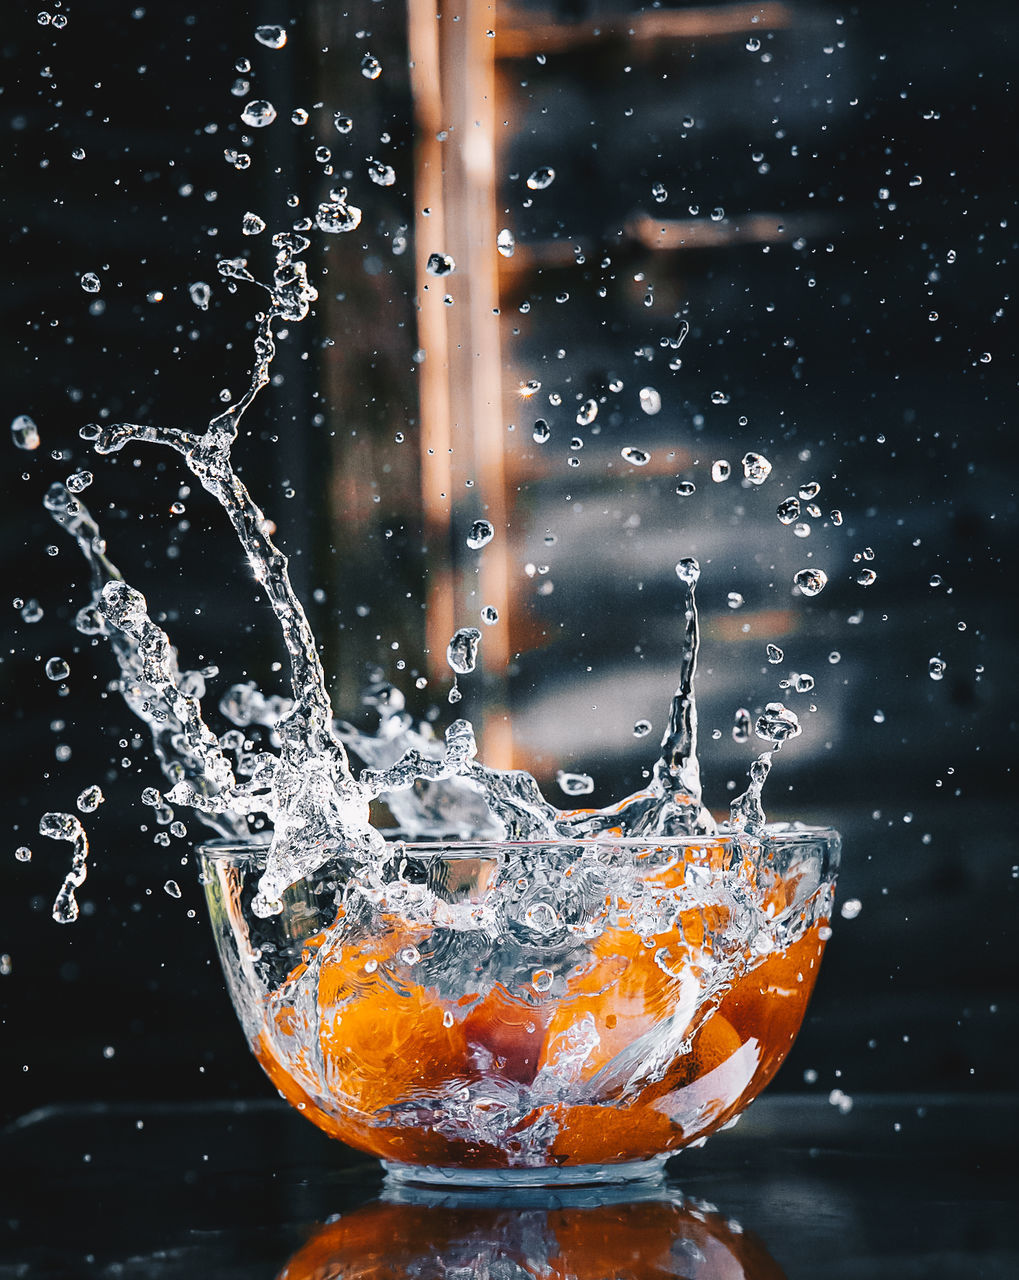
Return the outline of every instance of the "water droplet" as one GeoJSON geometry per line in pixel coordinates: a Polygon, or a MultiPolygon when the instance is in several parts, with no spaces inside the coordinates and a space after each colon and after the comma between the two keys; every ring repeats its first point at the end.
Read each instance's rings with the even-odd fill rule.
{"type": "Polygon", "coordinates": [[[429,255],[426,264],[426,272],[432,276],[441,277],[447,276],[455,270],[455,260],[448,254],[435,252],[429,255]]]}
{"type": "Polygon", "coordinates": [[[310,118],[307,110],[298,106],[291,112],[291,121],[294,125],[301,126],[305,125],[310,118]]]}
{"type": "Polygon", "coordinates": [[[830,513],[830,519],[833,525],[840,526],[843,524],[843,515],[841,511],[837,509],[833,509],[830,513]]]}
{"type": "Polygon", "coordinates": [[[344,233],[356,229],[360,224],[362,215],[361,210],[355,206],[347,204],[344,192],[329,202],[319,204],[314,222],[320,230],[330,234],[344,233]]]}
{"type": "Polygon", "coordinates": [[[730,396],[721,390],[716,390],[711,393],[710,399],[712,404],[722,406],[729,404],[730,400],[730,396]]]}
{"type": "Polygon", "coordinates": [[[758,486],[766,481],[772,470],[772,465],[769,460],[759,453],[749,452],[741,459],[745,478],[751,483],[758,486]]]}
{"type": "Polygon", "coordinates": [[[92,294],[96,294],[100,292],[101,284],[99,277],[93,272],[86,272],[81,276],[80,281],[81,288],[86,292],[92,294]]]}
{"type": "Polygon", "coordinates": [[[32,624],[41,620],[44,615],[44,611],[37,599],[31,598],[20,608],[20,614],[23,620],[27,623],[32,624]]]}
{"type": "Polygon", "coordinates": [[[469,674],[475,670],[481,634],[477,628],[465,627],[457,630],[447,646],[447,663],[456,674],[469,674]]]}
{"type": "Polygon", "coordinates": [[[31,849],[27,846],[19,846],[15,851],[15,857],[18,861],[25,862],[31,861],[33,855],[31,849]]]}
{"type": "Polygon", "coordinates": [[[339,112],[334,114],[333,119],[334,126],[339,133],[344,134],[349,134],[352,130],[354,122],[350,116],[339,112]]]}
{"type": "Polygon", "coordinates": [[[676,487],[675,492],[679,495],[684,497],[691,496],[696,490],[696,485],[691,481],[681,481],[676,487]]]}
{"type": "Polygon", "coordinates": [[[711,470],[711,479],[717,483],[721,483],[727,481],[731,474],[731,465],[727,460],[721,459],[712,463],[711,470]]]}
{"type": "Polygon", "coordinates": [[[592,793],[594,789],[594,780],[590,775],[570,773],[559,770],[557,774],[557,781],[560,788],[564,793],[570,796],[584,795],[592,793]]]}
{"type": "Polygon", "coordinates": [[[176,881],[171,879],[166,881],[163,887],[168,896],[177,899],[181,899],[181,890],[176,881]]]}
{"type": "Polygon", "coordinates": [[[596,418],[598,413],[598,405],[596,399],[590,398],[581,405],[576,415],[576,419],[577,425],[584,426],[590,425],[596,418]]]}
{"type": "Polygon", "coordinates": [[[787,708],[780,702],[767,703],[763,713],[758,718],[754,726],[755,734],[765,740],[781,743],[800,734],[801,728],[796,714],[787,708]]]}
{"type": "Polygon", "coordinates": [[[396,181],[396,174],[393,167],[381,161],[369,157],[367,162],[368,174],[371,181],[377,185],[385,187],[394,185],[396,181]]]}
{"type": "Polygon", "coordinates": [[[928,668],[928,674],[932,680],[939,681],[943,679],[947,666],[947,662],[939,656],[933,656],[929,659],[928,668]]]}
{"type": "Polygon", "coordinates": [[[509,229],[505,228],[499,231],[496,242],[498,252],[503,256],[508,258],[513,256],[515,249],[515,237],[509,229]]]}
{"type": "Polygon", "coordinates": [[[716,207],[711,211],[710,218],[712,222],[719,222],[723,220],[725,216],[725,212],[723,207],[716,207]]]}
{"type": "Polygon", "coordinates": [[[382,66],[378,59],[374,57],[371,53],[366,52],[361,60],[360,66],[361,74],[366,78],[373,81],[378,79],[382,73],[382,66]]]}
{"type": "Polygon", "coordinates": [[[23,450],[32,451],[38,448],[41,441],[37,426],[32,418],[25,414],[20,414],[13,419],[10,425],[11,438],[14,445],[23,450]]]}
{"type": "Polygon", "coordinates": [[[639,396],[639,400],[640,406],[644,413],[650,416],[654,416],[660,412],[662,406],[661,395],[654,387],[646,386],[640,389],[639,396]]]}
{"type": "Polygon", "coordinates": [[[62,657],[50,657],[45,664],[45,673],[48,679],[55,682],[59,682],[67,679],[70,673],[70,669],[68,664],[62,657]]]}
{"type": "Polygon", "coordinates": [[[106,800],[99,785],[92,785],[87,787],[78,795],[76,803],[78,810],[85,813],[94,812],[106,800]]]}
{"type": "Polygon", "coordinates": [[[659,203],[664,203],[668,197],[668,192],[665,186],[661,183],[656,183],[652,188],[652,195],[654,200],[659,203]]]}
{"type": "Polygon", "coordinates": [[[550,167],[543,167],[537,169],[531,173],[526,182],[527,187],[531,190],[543,190],[550,186],[554,180],[556,175],[554,169],[550,167]]]}
{"type": "Polygon", "coordinates": [[[876,581],[877,575],[875,571],[871,569],[862,569],[856,578],[856,583],[867,588],[876,581]]]}
{"type": "Polygon", "coordinates": [[[649,735],[652,731],[653,727],[651,721],[644,719],[635,721],[632,732],[634,737],[639,738],[643,738],[649,735]]]}
{"type": "Polygon", "coordinates": [[[814,679],[808,672],[794,676],[793,687],[797,693],[806,693],[812,691],[816,685],[814,679]]]}
{"type": "Polygon", "coordinates": [[[798,519],[801,513],[800,501],[795,497],[788,497],[779,504],[776,510],[777,516],[780,522],[786,525],[791,524],[798,519]]]}
{"type": "Polygon", "coordinates": [[[475,550],[481,549],[489,543],[494,537],[494,526],[487,520],[479,519],[474,521],[466,540],[468,547],[475,550]]]}
{"type": "Polygon", "coordinates": [[[770,642],[766,647],[767,658],[769,663],[776,665],[782,663],[784,659],[784,653],[782,649],[770,642]]]}
{"type": "Polygon", "coordinates": [[[634,466],[639,467],[647,465],[651,459],[650,453],[635,447],[626,446],[621,449],[621,456],[629,463],[634,466]]]}
{"type": "Polygon", "coordinates": [[[795,574],[793,580],[803,595],[811,597],[818,595],[824,588],[828,581],[826,573],[821,569],[805,568],[795,574]]]}
{"type": "Polygon", "coordinates": [[[744,598],[740,592],[731,591],[727,595],[727,604],[729,608],[733,610],[738,609],[744,604],[744,598]]]}
{"type": "Polygon", "coordinates": [[[840,913],[843,919],[850,920],[857,918],[862,910],[862,904],[859,899],[853,898],[845,900],[840,909],[840,913]]]}
{"type": "Polygon", "coordinates": [[[258,215],[252,212],[246,212],[243,217],[242,222],[242,233],[246,236],[252,236],[257,235],[264,231],[266,227],[266,222],[258,215]]]}
{"type": "Polygon", "coordinates": [[[694,557],[688,557],[680,560],[675,567],[676,574],[687,587],[694,587],[699,580],[700,572],[699,562],[694,557]]]}
{"type": "Polygon", "coordinates": [[[838,664],[841,660],[841,655],[839,651],[832,650],[828,656],[828,662],[833,665],[838,664]]]}
{"type": "Polygon", "coordinates": [[[268,126],[276,119],[277,113],[272,103],[266,100],[252,100],[246,104],[241,113],[241,120],[251,128],[262,128],[268,126]]]}
{"type": "Polygon", "coordinates": [[[761,40],[757,37],[750,37],[746,42],[745,48],[751,52],[758,52],[761,47],[761,40]]]}
{"type": "Polygon", "coordinates": [[[266,47],[273,49],[280,49],[284,47],[287,41],[287,34],[284,28],[278,25],[261,25],[256,28],[254,33],[257,41],[266,47]]]}
{"type": "Polygon", "coordinates": [[[532,436],[535,442],[541,444],[547,443],[551,435],[551,430],[546,420],[540,418],[535,420],[532,432],[532,436]]]}
{"type": "Polygon", "coordinates": [[[553,986],[554,975],[550,970],[544,969],[534,970],[532,975],[531,984],[535,991],[543,993],[549,990],[553,986]]]}
{"type": "Polygon", "coordinates": [[[734,743],[743,744],[749,741],[752,719],[749,711],[744,708],[740,708],[735,712],[732,733],[734,743]]]}
{"type": "Polygon", "coordinates": [[[72,150],[71,155],[73,159],[78,161],[86,159],[86,153],[84,148],[80,147],[77,147],[72,150]]]}
{"type": "Polygon", "coordinates": [[[494,606],[488,605],[482,608],[480,614],[482,621],[487,625],[493,625],[498,622],[499,616],[497,609],[494,606]]]}

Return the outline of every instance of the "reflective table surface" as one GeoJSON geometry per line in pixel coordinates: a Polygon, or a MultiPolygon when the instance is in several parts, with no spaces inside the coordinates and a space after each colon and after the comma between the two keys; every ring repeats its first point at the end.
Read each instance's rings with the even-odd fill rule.
{"type": "Polygon", "coordinates": [[[664,1184],[558,1192],[542,1189],[512,1194],[386,1185],[379,1164],[328,1140],[281,1102],[51,1107],[24,1116],[0,1134],[0,1278],[81,1277],[327,1280],[360,1277],[466,1280],[658,1280],[761,1280],[977,1277],[993,1280],[1019,1275],[1019,1232],[1016,1220],[1016,1099],[1009,1097],[856,1097],[849,1112],[818,1097],[764,1095],[734,1129],[671,1161],[664,1184]]]}

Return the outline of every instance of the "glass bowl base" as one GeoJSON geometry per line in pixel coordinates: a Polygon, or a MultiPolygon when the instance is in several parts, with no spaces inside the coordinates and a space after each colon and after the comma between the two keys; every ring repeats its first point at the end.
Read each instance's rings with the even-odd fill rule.
{"type": "Polygon", "coordinates": [[[388,1180],[400,1183],[420,1183],[449,1187],[523,1187],[595,1185],[656,1180],[662,1177],[668,1154],[660,1154],[647,1159],[615,1163],[514,1169],[498,1168],[472,1168],[432,1165],[419,1165],[383,1160],[388,1180]]]}

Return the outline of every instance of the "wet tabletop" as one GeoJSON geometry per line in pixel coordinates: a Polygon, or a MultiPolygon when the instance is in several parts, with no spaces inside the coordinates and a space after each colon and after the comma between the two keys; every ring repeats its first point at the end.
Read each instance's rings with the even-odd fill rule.
{"type": "Polygon", "coordinates": [[[979,1277],[991,1280],[1019,1275],[1019,1232],[1016,1225],[1016,1099],[1001,1097],[857,1097],[847,1114],[824,1099],[779,1095],[762,1098],[733,1130],[671,1161],[663,1189],[644,1186],[582,1191],[460,1192],[454,1187],[417,1191],[385,1185],[379,1164],[323,1137],[292,1110],[273,1101],[164,1107],[126,1104],[45,1108],[20,1119],[0,1136],[3,1193],[0,1220],[0,1277],[114,1277],[321,1280],[343,1277],[454,1277],[458,1280],[525,1280],[530,1276],[603,1280],[682,1276],[695,1280],[777,1280],[798,1278],[979,1277]]]}

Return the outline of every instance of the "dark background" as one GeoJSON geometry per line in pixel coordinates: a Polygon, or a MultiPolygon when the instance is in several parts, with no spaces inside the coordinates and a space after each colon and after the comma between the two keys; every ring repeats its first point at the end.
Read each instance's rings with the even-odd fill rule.
{"type": "MultiPolygon", "coordinates": [[[[323,499],[338,435],[358,431],[380,451],[414,414],[413,254],[393,255],[393,235],[412,222],[409,91],[401,5],[350,4],[345,17],[314,5],[135,6],[107,1],[66,8],[67,27],[40,26],[33,11],[5,16],[0,43],[1,208],[7,244],[0,309],[5,410],[37,421],[42,447],[2,453],[6,641],[2,650],[4,849],[0,849],[0,1068],[8,1117],[51,1101],[99,1098],[192,1099],[263,1095],[268,1087],[245,1050],[213,956],[187,837],[161,849],[140,789],[160,782],[134,721],[106,689],[113,663],[71,629],[87,585],[80,561],[40,508],[46,486],[85,465],[97,476],[85,499],[103,523],[113,557],[165,616],[186,667],[218,662],[226,679],[268,679],[280,648],[218,511],[198,492],[171,516],[183,476],[171,454],[92,458],[77,429],[96,416],[199,426],[247,379],[253,295],[220,287],[214,259],[249,252],[258,275],[268,272],[268,233],[249,243],[239,232],[247,209],[281,226],[290,192],[312,207],[329,184],[312,152],[329,144],[366,213],[360,232],[310,251],[323,303],[280,347],[278,384],[250,416],[242,473],[278,524],[348,715],[351,695],[394,635],[413,640],[412,604],[427,566],[410,532],[379,579],[385,530],[408,500],[382,478],[369,572],[353,563],[323,499]],[[35,835],[40,813],[65,808],[92,782],[108,800],[87,824],[94,852],[79,922],[62,929],[48,915],[70,851],[35,835]],[[278,122],[253,139],[251,170],[238,173],[222,155],[239,144],[242,103],[260,95],[279,106],[278,122]],[[370,186],[362,162],[385,145],[402,178],[394,189],[370,186]],[[271,53],[252,39],[255,24],[284,18],[295,18],[286,50],[271,53]],[[61,654],[72,664],[67,696],[42,673],[46,657],[61,654]],[[328,361],[345,368],[342,400],[323,395],[328,361]],[[186,288],[197,279],[213,284],[213,307],[199,312],[186,288]],[[251,93],[230,95],[240,56],[252,59],[251,93]],[[357,66],[368,42],[386,70],[367,83],[357,66]],[[45,617],[28,625],[8,601],[38,598],[45,617]],[[334,109],[359,121],[349,140],[331,129],[334,109]],[[101,275],[99,295],[80,290],[84,271],[101,275]],[[303,129],[287,123],[295,105],[313,112],[303,129]]],[[[613,97],[611,64],[595,87],[564,93],[580,70],[554,59],[511,154],[514,173],[559,148],[556,219],[520,232],[600,241],[656,180],[612,103],[648,99],[644,140],[671,164],[669,216],[691,203],[823,215],[825,228],[800,248],[748,246],[689,254],[676,285],[693,326],[668,408],[653,425],[663,442],[683,432],[700,456],[737,458],[756,442],[777,462],[775,479],[806,478],[803,451],[845,516],[840,580],[810,608],[806,652],[824,721],[775,776],[769,811],[839,826],[847,844],[839,898],[862,901],[860,917],[837,924],[808,1023],[780,1080],[785,1089],[899,1091],[1010,1090],[1015,1001],[1014,642],[1015,444],[1006,410],[1015,387],[1009,304],[1016,215],[1008,92],[1017,29],[1012,4],[815,5],[785,43],[781,71],[748,69],[743,37],[670,69],[674,101],[648,68],[634,92],[613,97]],[[872,545],[879,581],[864,594],[851,583],[848,553],[872,545]],[[700,122],[686,151],[669,134],[689,108],[700,122]],[[779,90],[788,134],[779,147],[769,113],[779,90]],[[948,660],[944,681],[927,678],[928,657],[948,660]],[[770,151],[767,175],[751,159],[760,138],[770,151]],[[730,395],[725,414],[711,413],[711,390],[730,395]]],[[[705,587],[704,725],[725,731],[706,768],[718,794],[735,772],[728,730],[730,665],[759,673],[759,702],[775,692],[725,625],[727,591],[745,588],[738,562],[777,534],[798,551],[771,516],[776,490],[716,498],[701,475],[703,529],[676,529],[674,553],[649,576],[648,647],[667,659],[662,618],[675,616],[662,584],[677,556],[712,547],[718,570],[705,587]]],[[[577,290],[570,310],[535,309],[567,333],[578,375],[642,377],[639,297],[616,331],[596,327],[577,290]]],[[[542,761],[541,768],[597,768],[600,802],[640,781],[635,752],[542,761]]],[[[578,658],[521,656],[516,697],[525,718],[578,658]]],[[[556,609],[600,611],[596,565],[577,558],[560,573],[556,609]]],[[[511,355],[537,364],[560,340],[535,322],[511,355]]],[[[612,675],[616,635],[592,643],[587,661],[612,675]]],[[[643,492],[644,531],[668,495],[661,485],[643,492]]],[[[542,528],[548,488],[524,494],[542,528]]]]}

